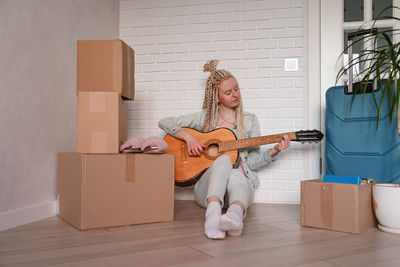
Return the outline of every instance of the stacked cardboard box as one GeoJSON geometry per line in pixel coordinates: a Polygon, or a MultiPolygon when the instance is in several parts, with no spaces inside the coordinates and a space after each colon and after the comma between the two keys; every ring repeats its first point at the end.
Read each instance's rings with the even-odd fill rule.
{"type": "Polygon", "coordinates": [[[58,153],[58,174],[59,216],[80,230],[114,226],[173,220],[174,184],[174,159],[172,155],[120,154],[119,149],[120,145],[127,140],[127,107],[123,99],[134,100],[134,50],[120,40],[96,40],[92,41],[78,41],[77,64],[78,125],[77,130],[77,153],[58,153]]]}
{"type": "Polygon", "coordinates": [[[77,151],[83,153],[119,153],[119,146],[127,139],[127,108],[122,98],[134,100],[134,50],[120,40],[90,40],[88,41],[78,41],[77,60],[77,83],[78,105],[78,128],[77,151]]]}
{"type": "Polygon", "coordinates": [[[134,50],[121,40],[91,40],[87,41],[78,41],[77,62],[77,92],[83,91],[92,92],[118,92],[123,98],[133,100],[134,98],[134,50]]]}
{"type": "Polygon", "coordinates": [[[143,223],[166,221],[173,220],[174,198],[173,168],[174,162],[173,156],[168,154],[159,155],[151,154],[94,154],[72,153],[58,153],[58,181],[59,203],[59,216],[77,228],[82,230],[105,227],[143,223]]]}
{"type": "Polygon", "coordinates": [[[127,140],[127,110],[126,103],[122,99],[118,92],[78,92],[78,120],[77,151],[81,153],[118,153],[120,145],[127,140]]]}

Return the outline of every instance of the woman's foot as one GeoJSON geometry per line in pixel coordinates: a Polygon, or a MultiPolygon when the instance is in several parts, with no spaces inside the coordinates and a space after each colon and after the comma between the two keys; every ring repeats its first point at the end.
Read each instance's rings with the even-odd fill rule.
{"type": "Polygon", "coordinates": [[[224,239],[226,235],[224,230],[221,230],[220,226],[221,210],[221,204],[218,202],[210,202],[207,207],[206,213],[205,215],[206,219],[204,225],[204,232],[207,237],[211,239],[224,239]]]}
{"type": "Polygon", "coordinates": [[[228,209],[226,213],[227,214],[222,215],[219,222],[220,229],[227,231],[229,235],[234,236],[240,236],[242,233],[244,224],[243,223],[243,211],[241,207],[239,205],[233,204],[228,209]]]}

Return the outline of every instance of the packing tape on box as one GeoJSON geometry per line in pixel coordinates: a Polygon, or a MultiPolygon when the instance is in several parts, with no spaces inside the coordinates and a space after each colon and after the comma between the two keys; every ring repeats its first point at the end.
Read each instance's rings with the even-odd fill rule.
{"type": "Polygon", "coordinates": [[[134,63],[132,62],[135,60],[131,60],[132,56],[133,56],[132,53],[131,49],[128,47],[126,47],[127,53],[127,69],[128,73],[127,77],[128,81],[129,95],[130,98],[132,98],[133,86],[132,67],[134,63]]]}
{"type": "Polygon", "coordinates": [[[330,229],[332,229],[333,223],[333,185],[328,183],[323,183],[320,191],[321,209],[322,220],[324,225],[325,226],[330,229]]]}
{"type": "Polygon", "coordinates": [[[134,182],[135,174],[135,164],[134,155],[128,154],[126,156],[126,182],[134,182]]]}

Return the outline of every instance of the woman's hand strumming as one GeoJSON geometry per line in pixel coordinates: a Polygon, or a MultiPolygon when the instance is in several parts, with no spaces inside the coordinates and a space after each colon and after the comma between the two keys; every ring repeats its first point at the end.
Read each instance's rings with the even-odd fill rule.
{"type": "Polygon", "coordinates": [[[201,155],[203,150],[205,147],[205,145],[201,143],[198,139],[189,133],[183,130],[180,130],[176,135],[176,137],[185,141],[187,145],[188,150],[188,154],[191,156],[199,156],[201,155]]]}

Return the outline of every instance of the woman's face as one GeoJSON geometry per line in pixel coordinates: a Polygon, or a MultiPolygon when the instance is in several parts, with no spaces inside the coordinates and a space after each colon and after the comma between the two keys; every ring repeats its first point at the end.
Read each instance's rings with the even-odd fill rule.
{"type": "Polygon", "coordinates": [[[219,103],[224,106],[228,108],[235,108],[239,105],[241,96],[240,93],[236,79],[232,77],[228,77],[230,78],[226,79],[219,84],[218,89],[218,95],[219,103]]]}

